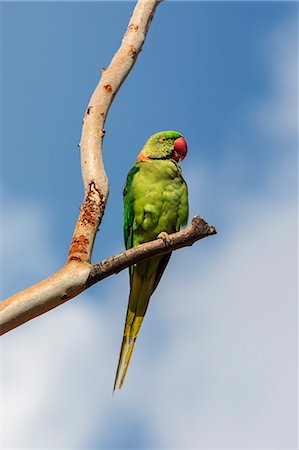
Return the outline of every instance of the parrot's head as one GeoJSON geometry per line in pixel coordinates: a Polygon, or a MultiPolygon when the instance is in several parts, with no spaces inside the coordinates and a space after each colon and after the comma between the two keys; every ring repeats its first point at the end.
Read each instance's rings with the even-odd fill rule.
{"type": "Polygon", "coordinates": [[[137,158],[138,161],[144,161],[154,159],[154,160],[165,159],[173,159],[177,162],[184,159],[187,153],[187,144],[182,134],[178,132],[174,131],[163,131],[154,134],[148,140],[139,154],[137,158]]]}

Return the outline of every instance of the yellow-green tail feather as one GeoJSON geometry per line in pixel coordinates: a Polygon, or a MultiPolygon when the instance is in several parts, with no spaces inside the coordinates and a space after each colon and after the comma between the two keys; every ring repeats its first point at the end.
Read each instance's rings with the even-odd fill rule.
{"type": "Polygon", "coordinates": [[[125,360],[122,374],[119,386],[119,388],[120,390],[124,382],[127,371],[130,361],[132,355],[136,340],[136,338],[130,340],[128,347],[125,360]]]}
{"type": "Polygon", "coordinates": [[[156,277],[156,272],[154,271],[149,278],[141,277],[135,267],[134,269],[131,282],[131,288],[125,324],[119,359],[115,379],[113,391],[114,392],[117,386],[119,377],[122,369],[121,380],[120,378],[119,388],[121,388],[123,384],[131,358],[136,340],[138,334],[144,317],[146,312],[150,297],[153,291],[154,282],[156,277]]]}

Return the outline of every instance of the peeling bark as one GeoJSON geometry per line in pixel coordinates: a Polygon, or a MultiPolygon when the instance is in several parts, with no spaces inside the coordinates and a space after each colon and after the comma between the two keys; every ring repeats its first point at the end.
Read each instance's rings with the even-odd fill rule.
{"type": "Polygon", "coordinates": [[[101,219],[103,216],[105,208],[105,202],[102,193],[97,190],[94,183],[91,183],[80,209],[80,213],[72,239],[68,257],[68,261],[90,262],[95,238],[101,219]]]}

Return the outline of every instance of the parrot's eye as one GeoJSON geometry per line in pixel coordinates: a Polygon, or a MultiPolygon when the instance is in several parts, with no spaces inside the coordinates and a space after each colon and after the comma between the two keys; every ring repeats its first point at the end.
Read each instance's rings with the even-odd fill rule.
{"type": "Polygon", "coordinates": [[[161,142],[165,142],[166,138],[164,137],[160,137],[162,138],[159,138],[160,143],[161,142]]]}

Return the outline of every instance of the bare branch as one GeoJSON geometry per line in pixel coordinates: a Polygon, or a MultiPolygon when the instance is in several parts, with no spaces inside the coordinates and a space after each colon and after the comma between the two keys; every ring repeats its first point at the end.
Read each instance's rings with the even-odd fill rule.
{"type": "Polygon", "coordinates": [[[186,229],[176,233],[170,234],[166,240],[159,238],[153,241],[148,242],[132,248],[117,255],[106,259],[99,263],[92,266],[86,285],[88,287],[96,283],[113,274],[116,274],[128,267],[149,258],[166,254],[184,247],[193,245],[197,241],[208,236],[217,234],[215,227],[209,225],[198,215],[193,218],[191,225],[186,229]]]}
{"type": "Polygon", "coordinates": [[[190,226],[184,230],[176,233],[170,234],[166,240],[159,238],[155,240],[130,249],[115,256],[110,257],[95,265],[74,262],[68,264],[58,272],[40,283],[5,300],[0,304],[1,316],[1,335],[37,316],[44,313],[69,300],[96,283],[135,264],[152,257],[166,254],[186,246],[190,246],[195,242],[205,237],[216,234],[216,229],[208,224],[198,216],[195,215],[190,226]]]}
{"type": "Polygon", "coordinates": [[[73,298],[93,284],[105,278],[147,258],[168,253],[184,246],[191,245],[197,240],[216,233],[215,227],[211,227],[198,216],[194,218],[190,227],[183,231],[170,235],[166,241],[159,239],[139,246],[107,259],[96,265],[90,265],[91,256],[96,233],[103,215],[108,196],[109,187],[102,160],[102,148],[104,133],[104,126],[108,111],[116,93],[132,68],[141,49],[157,5],[161,2],[157,0],[138,0],[121,45],[107,69],[103,71],[102,77],[91,98],[85,113],[80,144],[82,173],[85,190],[85,197],[81,207],[71,244],[67,263],[62,269],[45,280],[6,299],[0,305],[0,319],[1,335],[73,298]]]}

